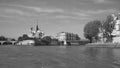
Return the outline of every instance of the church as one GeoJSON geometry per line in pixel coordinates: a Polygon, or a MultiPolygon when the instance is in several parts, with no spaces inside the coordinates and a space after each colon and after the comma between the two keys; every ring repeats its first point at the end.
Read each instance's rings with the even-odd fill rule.
{"type": "Polygon", "coordinates": [[[39,28],[38,23],[35,28],[36,28],[35,31],[33,27],[30,28],[30,33],[27,35],[31,38],[42,38],[44,34],[39,28]]]}
{"type": "MultiPolygon", "coordinates": [[[[28,35],[29,38],[33,38],[40,39],[44,36],[44,34],[39,28],[38,23],[35,27],[35,28],[34,30],[32,26],[30,29],[30,33],[28,35]]],[[[27,40],[20,41],[16,44],[19,45],[34,45],[35,44],[35,40],[31,39],[27,39],[27,40]]]]}

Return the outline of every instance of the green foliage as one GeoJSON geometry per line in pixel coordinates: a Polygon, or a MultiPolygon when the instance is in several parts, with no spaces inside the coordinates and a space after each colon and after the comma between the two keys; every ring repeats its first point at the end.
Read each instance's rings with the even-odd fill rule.
{"type": "Polygon", "coordinates": [[[93,20],[95,21],[91,21],[86,24],[84,28],[84,34],[85,38],[89,39],[90,41],[91,43],[92,41],[93,36],[94,37],[98,37],[97,36],[99,32],[99,27],[101,26],[101,22],[97,20],[93,20]]]}
{"type": "Polygon", "coordinates": [[[103,21],[103,27],[107,33],[111,34],[114,28],[114,25],[116,24],[112,23],[113,19],[113,18],[110,14],[109,17],[108,15],[106,19],[104,23],[103,21]]]}
{"type": "Polygon", "coordinates": [[[41,42],[46,43],[44,44],[49,45],[50,44],[52,40],[50,36],[46,36],[42,38],[41,42]]]}
{"type": "Polygon", "coordinates": [[[19,41],[30,39],[27,34],[23,34],[23,36],[21,36],[18,38],[18,42],[19,41]]]}
{"type": "Polygon", "coordinates": [[[14,38],[10,40],[12,41],[17,41],[14,39],[14,38]]]}
{"type": "Polygon", "coordinates": [[[78,35],[77,33],[76,35],[76,40],[80,40],[81,39],[78,35]]]}
{"type": "Polygon", "coordinates": [[[8,39],[6,37],[2,36],[0,36],[0,41],[6,41],[8,39]]]}
{"type": "Polygon", "coordinates": [[[18,41],[22,41],[24,39],[21,37],[22,36],[18,37],[18,41]]]}
{"type": "Polygon", "coordinates": [[[107,41],[112,41],[112,35],[111,34],[114,28],[115,22],[114,24],[113,17],[110,15],[108,15],[105,21],[104,23],[103,21],[103,29],[105,29],[105,36],[107,39],[107,41]]]}

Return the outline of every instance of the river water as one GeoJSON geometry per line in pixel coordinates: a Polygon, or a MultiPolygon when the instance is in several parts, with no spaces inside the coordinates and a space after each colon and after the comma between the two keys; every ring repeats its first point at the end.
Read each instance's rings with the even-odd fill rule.
{"type": "Polygon", "coordinates": [[[0,46],[0,68],[120,68],[120,49],[118,48],[91,48],[83,46],[0,46]]]}

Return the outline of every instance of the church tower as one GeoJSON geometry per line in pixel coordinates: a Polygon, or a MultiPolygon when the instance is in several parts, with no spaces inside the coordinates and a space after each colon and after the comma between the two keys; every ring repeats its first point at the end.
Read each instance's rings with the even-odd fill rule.
{"type": "Polygon", "coordinates": [[[38,21],[36,26],[35,27],[35,31],[32,26],[30,29],[30,34],[28,36],[32,38],[42,38],[44,34],[39,28],[38,23],[38,21]]]}
{"type": "Polygon", "coordinates": [[[37,23],[35,33],[35,37],[38,38],[42,38],[44,34],[39,28],[38,23],[37,21],[37,23]]]}

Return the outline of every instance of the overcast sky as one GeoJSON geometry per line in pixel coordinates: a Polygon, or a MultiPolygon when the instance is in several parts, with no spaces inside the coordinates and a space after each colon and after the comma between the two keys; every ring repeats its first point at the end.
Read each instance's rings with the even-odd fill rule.
{"type": "Polygon", "coordinates": [[[4,35],[4,36],[16,38],[22,35],[23,34],[27,33],[28,35],[30,27],[35,27],[37,21],[37,19],[41,30],[47,35],[52,35],[52,36],[56,35],[56,33],[63,31],[71,32],[76,33],[81,37],[83,38],[83,31],[84,25],[88,22],[92,20],[101,20],[105,19],[106,16],[112,13],[118,13],[120,8],[120,0],[0,0],[0,35],[4,35]]]}

